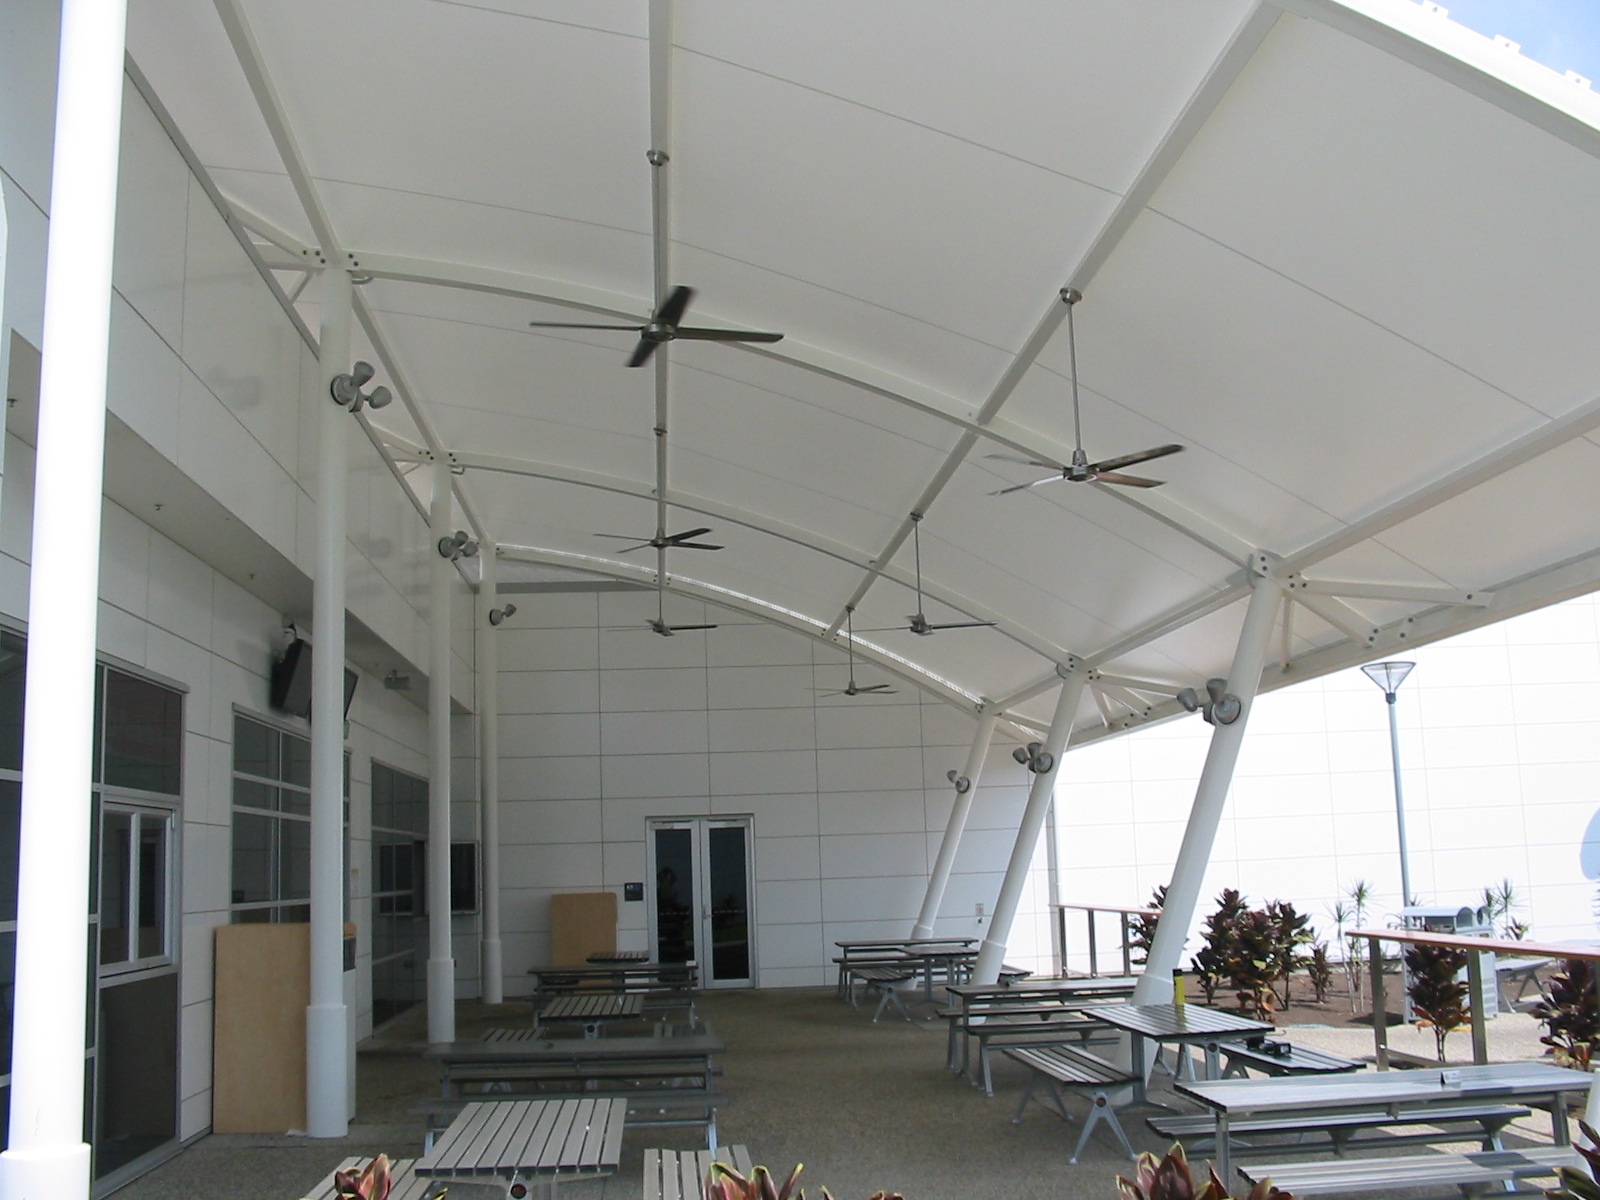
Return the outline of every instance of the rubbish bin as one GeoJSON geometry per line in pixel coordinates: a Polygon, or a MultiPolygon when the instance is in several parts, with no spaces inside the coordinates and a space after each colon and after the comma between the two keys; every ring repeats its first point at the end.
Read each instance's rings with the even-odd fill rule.
{"type": "MultiPolygon", "coordinates": [[[[1399,910],[1406,929],[1467,937],[1490,937],[1495,934],[1487,907],[1464,906],[1457,908],[1425,906],[1411,906],[1399,910]]],[[[1492,951],[1480,954],[1482,969],[1480,996],[1473,998],[1473,1005],[1487,1018],[1496,1017],[1498,1010],[1498,990],[1496,984],[1496,959],[1492,951]]],[[[1403,970],[1402,976],[1407,982],[1406,1018],[1409,1023],[1413,1018],[1409,998],[1409,978],[1403,970]]],[[[1468,977],[1464,968],[1458,978],[1465,981],[1468,977]]]]}

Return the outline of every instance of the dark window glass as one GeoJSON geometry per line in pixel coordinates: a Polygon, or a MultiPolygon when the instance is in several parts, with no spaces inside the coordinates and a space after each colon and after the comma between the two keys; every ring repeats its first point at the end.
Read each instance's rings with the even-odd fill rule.
{"type": "Polygon", "coordinates": [[[279,779],[279,734],[276,730],[241,716],[236,716],[234,724],[234,768],[236,772],[272,779],[279,779]]]}
{"type": "Polygon", "coordinates": [[[175,795],[181,790],[182,718],[182,695],[174,690],[113,670],[106,670],[103,779],[110,785],[175,795]]]}
{"type": "Polygon", "coordinates": [[[10,1034],[14,1004],[15,978],[15,946],[16,936],[14,932],[0,933],[0,1021],[4,1021],[5,1036],[0,1036],[0,1074],[9,1074],[11,1070],[11,1038],[10,1034]]]}
{"type": "Polygon", "coordinates": [[[310,895],[310,826],[308,822],[284,820],[279,822],[281,842],[279,865],[278,891],[275,899],[307,900],[310,895]]]}
{"type": "Polygon", "coordinates": [[[311,784],[311,749],[309,741],[292,735],[283,735],[283,747],[282,776],[283,781],[303,788],[309,788],[311,784]]]}
{"type": "Polygon", "coordinates": [[[696,926],[692,894],[693,876],[692,832],[688,829],[657,829],[655,833],[657,945],[657,962],[668,963],[694,961],[696,957],[695,936],[696,926]]]}
{"type": "Polygon", "coordinates": [[[142,960],[165,955],[167,918],[166,903],[166,823],[158,818],[147,815],[140,819],[138,853],[139,903],[136,956],[142,960]]]}
{"type": "Polygon", "coordinates": [[[276,898],[273,894],[274,870],[273,858],[274,826],[279,823],[272,818],[236,812],[233,821],[232,881],[232,904],[268,901],[276,898]]]}
{"type": "Polygon", "coordinates": [[[18,634],[0,630],[0,769],[21,770],[22,752],[25,664],[25,642],[18,634]]]}
{"type": "Polygon", "coordinates": [[[279,788],[279,800],[283,811],[308,817],[311,809],[310,793],[290,787],[279,788]]]}
{"type": "Polygon", "coordinates": [[[99,929],[100,939],[98,960],[103,966],[125,962],[130,958],[129,937],[130,912],[128,908],[133,890],[129,870],[132,855],[133,817],[130,813],[112,811],[105,814],[103,822],[101,905],[99,929]]]}
{"type": "Polygon", "coordinates": [[[247,808],[273,811],[277,809],[279,804],[279,789],[267,784],[241,778],[234,781],[234,805],[238,808],[247,808]]]}
{"type": "MultiPolygon", "coordinates": [[[[13,781],[0,781],[0,922],[16,921],[17,910],[17,881],[20,850],[20,783],[13,781]]],[[[0,1026],[1,1030],[10,1026],[0,1026]]]]}

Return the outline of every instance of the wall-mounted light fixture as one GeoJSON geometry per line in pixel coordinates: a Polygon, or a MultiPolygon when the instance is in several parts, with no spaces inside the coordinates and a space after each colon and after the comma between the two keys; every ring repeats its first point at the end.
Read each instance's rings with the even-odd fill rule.
{"type": "Polygon", "coordinates": [[[362,387],[375,376],[375,367],[364,361],[357,361],[350,372],[336,376],[331,380],[329,389],[332,399],[341,406],[348,407],[353,414],[360,412],[363,406],[375,409],[382,408],[391,402],[392,395],[386,387],[380,386],[367,393],[361,391],[362,387]]]}
{"type": "Polygon", "coordinates": [[[970,779],[959,774],[955,769],[947,771],[947,779],[953,784],[958,795],[963,795],[969,791],[972,785],[970,779]]]}
{"type": "Polygon", "coordinates": [[[1054,767],[1054,756],[1044,750],[1040,742],[1029,742],[1026,747],[1017,747],[1013,752],[1013,758],[1034,774],[1047,773],[1054,767]]]}
{"type": "Polygon", "coordinates": [[[508,603],[499,608],[490,610],[487,615],[490,626],[498,626],[508,617],[514,615],[518,607],[512,603],[508,603]]]}
{"type": "Polygon", "coordinates": [[[1200,711],[1205,721],[1214,724],[1229,725],[1236,721],[1242,713],[1242,703],[1238,697],[1226,691],[1227,680],[1219,678],[1207,680],[1206,688],[1209,699],[1203,704],[1194,688],[1184,688],[1176,694],[1175,699],[1188,712],[1200,711]]]}
{"type": "Polygon", "coordinates": [[[441,538],[436,545],[440,556],[453,562],[463,557],[472,557],[478,553],[478,543],[470,538],[469,534],[463,530],[457,530],[452,536],[441,538]]]}

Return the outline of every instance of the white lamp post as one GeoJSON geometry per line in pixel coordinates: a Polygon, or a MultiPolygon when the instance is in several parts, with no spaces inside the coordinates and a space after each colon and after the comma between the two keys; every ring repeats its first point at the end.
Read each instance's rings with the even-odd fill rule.
{"type": "Polygon", "coordinates": [[[1364,665],[1361,669],[1370,679],[1384,690],[1387,703],[1390,730],[1402,895],[1402,907],[1412,904],[1413,894],[1410,886],[1396,715],[1396,694],[1400,685],[1415,667],[1415,663],[1406,661],[1391,661],[1364,665]]]}

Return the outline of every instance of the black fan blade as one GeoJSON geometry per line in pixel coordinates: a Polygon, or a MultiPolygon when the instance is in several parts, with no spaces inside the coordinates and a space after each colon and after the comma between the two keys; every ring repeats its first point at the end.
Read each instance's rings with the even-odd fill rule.
{"type": "Polygon", "coordinates": [[[710,527],[701,527],[694,529],[688,530],[673,534],[667,535],[666,541],[675,544],[679,543],[681,540],[698,537],[711,531],[710,527]]]}
{"type": "Polygon", "coordinates": [[[866,694],[868,693],[890,695],[898,692],[887,683],[883,684],[860,686],[856,689],[857,694],[866,694]]]}
{"type": "Polygon", "coordinates": [[[771,343],[783,340],[784,334],[767,332],[684,327],[677,330],[675,336],[679,340],[703,340],[771,343]]]}
{"type": "Polygon", "coordinates": [[[653,316],[652,322],[675,327],[681,320],[694,294],[694,290],[686,286],[679,286],[672,291],[653,316]]]}
{"type": "Polygon", "coordinates": [[[926,624],[922,627],[929,632],[940,630],[980,627],[992,627],[998,625],[997,621],[971,621],[966,622],[926,624]]]}
{"type": "Polygon", "coordinates": [[[1182,451],[1184,446],[1176,444],[1167,444],[1142,451],[1125,455],[1089,465],[1089,471],[1103,476],[1105,472],[1117,470],[1122,467],[1129,466],[1182,451]]]}
{"type": "MultiPolygon", "coordinates": [[[[617,553],[626,553],[649,547],[653,544],[649,541],[646,541],[618,549],[617,553]]],[[[616,535],[604,533],[600,533],[593,536],[618,540],[633,540],[630,535],[616,535]]]]}
{"type": "Polygon", "coordinates": [[[660,341],[642,338],[627,362],[627,366],[631,368],[641,367],[647,363],[661,343],[660,341]]]}
{"type": "Polygon", "coordinates": [[[644,327],[639,325],[587,324],[560,322],[533,321],[528,323],[528,327],[539,328],[558,328],[596,330],[640,332],[644,327]]]}
{"type": "Polygon", "coordinates": [[[677,548],[716,551],[726,548],[721,545],[697,542],[679,542],[675,541],[670,543],[670,547],[677,548]]]}
{"type": "Polygon", "coordinates": [[[1057,474],[1024,484],[1010,486],[987,494],[993,496],[1007,494],[1030,489],[1046,484],[1061,481],[1067,477],[1063,474],[1057,474]]]}
{"type": "Polygon", "coordinates": [[[991,453],[983,456],[987,459],[1002,461],[1023,465],[1032,466],[1041,469],[1059,471],[1064,470],[1060,465],[1015,455],[996,453],[991,453]]]}
{"type": "Polygon", "coordinates": [[[1151,479],[1144,477],[1114,472],[1101,472],[1094,476],[1093,482],[1113,484],[1142,488],[1151,488],[1161,486],[1164,481],[1151,479]]]}
{"type": "Polygon", "coordinates": [[[665,627],[674,632],[681,631],[704,630],[717,629],[719,626],[715,624],[691,624],[689,625],[674,625],[665,627]]]}

